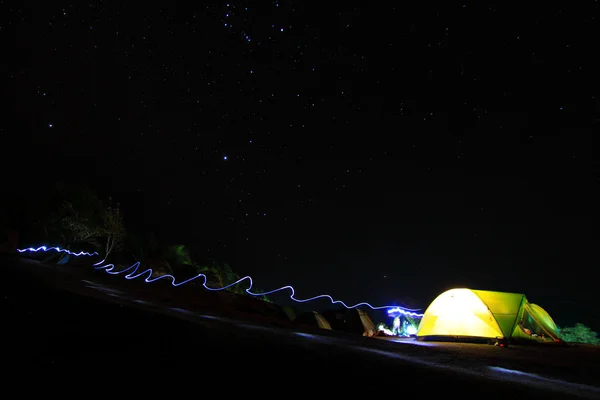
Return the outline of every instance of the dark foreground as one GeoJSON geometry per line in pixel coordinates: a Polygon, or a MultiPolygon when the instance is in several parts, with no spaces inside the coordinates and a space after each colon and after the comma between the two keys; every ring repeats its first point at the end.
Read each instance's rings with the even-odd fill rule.
{"type": "MultiPolygon", "coordinates": [[[[262,319],[226,312],[207,303],[205,311],[180,299],[177,307],[176,289],[162,286],[140,288],[136,283],[86,267],[72,269],[49,266],[0,254],[2,307],[3,363],[8,366],[2,380],[9,386],[25,376],[30,383],[56,373],[63,384],[79,381],[79,376],[100,380],[103,388],[115,389],[125,384],[134,385],[141,390],[170,390],[195,393],[209,388],[213,396],[285,397],[308,396],[318,398],[333,396],[369,397],[383,395],[402,396],[417,395],[429,398],[435,395],[498,398],[600,398],[600,355],[597,349],[580,347],[572,348],[511,347],[507,349],[484,345],[403,343],[334,333],[275,321],[271,324],[262,319]]],[[[201,301],[210,302],[210,296],[201,301]]]]}

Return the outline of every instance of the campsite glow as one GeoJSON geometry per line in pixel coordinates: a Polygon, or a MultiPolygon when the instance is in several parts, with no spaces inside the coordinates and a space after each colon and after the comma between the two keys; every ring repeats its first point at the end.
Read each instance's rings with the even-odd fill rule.
{"type": "Polygon", "coordinates": [[[383,331],[386,334],[391,336],[395,336],[395,335],[392,331],[387,328],[382,324],[380,324],[378,328],[379,331],[383,331]]]}
{"type": "MultiPolygon", "coordinates": [[[[374,310],[392,308],[398,312],[408,315],[415,316],[422,316],[422,314],[415,313],[416,309],[407,309],[396,306],[373,306],[367,302],[363,302],[349,306],[340,300],[336,300],[331,296],[326,294],[320,295],[305,299],[299,299],[295,298],[295,291],[293,287],[289,285],[278,288],[270,291],[259,293],[253,293],[251,290],[253,286],[253,281],[250,276],[246,276],[227,286],[216,288],[207,287],[207,276],[201,273],[189,279],[180,282],[176,282],[176,278],[172,275],[164,274],[166,275],[154,276],[153,270],[149,268],[141,272],[137,272],[140,267],[140,262],[135,263],[129,267],[119,271],[115,271],[115,266],[112,264],[101,265],[105,260],[93,264],[95,270],[104,270],[107,274],[115,275],[127,273],[124,277],[129,280],[136,279],[145,276],[144,281],[147,283],[152,283],[162,279],[170,280],[172,286],[178,287],[196,280],[200,278],[203,279],[202,286],[209,291],[221,291],[237,285],[245,281],[249,281],[249,285],[245,292],[252,296],[264,296],[285,290],[289,290],[291,293],[289,297],[292,300],[299,303],[304,303],[320,299],[328,299],[333,304],[340,304],[349,310],[361,306],[365,306],[374,310]]],[[[47,251],[53,249],[69,252],[69,254],[80,255],[84,254],[89,255],[95,255],[87,253],[72,253],[65,249],[49,248],[42,246],[37,249],[33,248],[18,250],[20,253],[27,252],[47,251]]]]}
{"type": "Polygon", "coordinates": [[[392,314],[400,314],[407,315],[415,317],[421,317],[424,315],[422,314],[412,312],[408,312],[406,311],[410,309],[403,308],[397,307],[397,306],[393,308],[387,310],[387,313],[391,315],[392,314]]]}

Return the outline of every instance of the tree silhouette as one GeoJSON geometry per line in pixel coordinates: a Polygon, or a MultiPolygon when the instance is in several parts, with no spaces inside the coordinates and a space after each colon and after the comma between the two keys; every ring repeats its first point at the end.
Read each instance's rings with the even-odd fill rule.
{"type": "Polygon", "coordinates": [[[600,340],[597,333],[593,331],[588,327],[581,323],[577,323],[574,327],[559,328],[558,332],[561,339],[566,342],[579,343],[591,344],[596,345],[600,345],[600,340]]]}
{"type": "Polygon", "coordinates": [[[124,245],[124,241],[126,233],[124,225],[123,219],[120,213],[120,204],[118,203],[113,208],[112,204],[112,200],[109,196],[109,204],[102,214],[102,224],[97,229],[97,237],[104,239],[104,259],[107,259],[111,253],[122,249],[124,245]]]}

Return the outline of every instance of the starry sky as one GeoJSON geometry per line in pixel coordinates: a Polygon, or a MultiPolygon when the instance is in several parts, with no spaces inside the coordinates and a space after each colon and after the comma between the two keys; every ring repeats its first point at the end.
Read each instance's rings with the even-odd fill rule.
{"type": "Polygon", "coordinates": [[[363,2],[237,1],[228,3],[154,2],[144,7],[92,0],[85,2],[25,2],[4,11],[0,31],[15,42],[15,57],[3,61],[4,84],[14,95],[12,114],[1,122],[2,138],[10,138],[11,150],[2,160],[7,190],[20,195],[35,193],[36,185],[22,180],[27,176],[85,182],[121,202],[129,230],[154,231],[163,241],[187,244],[198,258],[213,257],[230,263],[241,275],[250,274],[264,290],[292,283],[299,298],[328,293],[348,302],[395,303],[424,308],[441,291],[455,287],[523,292],[568,323],[575,307],[589,325],[600,322],[593,318],[595,280],[590,278],[598,266],[597,233],[600,175],[596,137],[600,115],[597,48],[599,1],[546,3],[542,8],[511,7],[487,2],[439,3],[407,2],[398,5],[363,2]]]}

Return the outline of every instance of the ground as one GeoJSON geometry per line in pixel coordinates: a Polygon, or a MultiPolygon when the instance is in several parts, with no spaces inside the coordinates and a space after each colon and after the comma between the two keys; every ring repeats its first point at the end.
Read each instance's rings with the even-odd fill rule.
{"type": "Polygon", "coordinates": [[[13,366],[7,376],[18,377],[25,368],[29,375],[60,371],[63,378],[85,373],[90,378],[101,378],[105,387],[139,376],[141,388],[157,385],[175,390],[191,385],[208,385],[229,393],[275,395],[280,387],[286,388],[285,395],[305,392],[310,396],[352,394],[354,398],[360,389],[368,396],[385,394],[398,395],[441,392],[446,396],[502,398],[513,396],[564,398],[575,397],[600,398],[600,350],[594,347],[512,346],[506,349],[487,345],[417,342],[413,340],[397,340],[368,338],[292,324],[275,311],[262,307],[263,302],[247,302],[229,294],[208,293],[200,287],[174,288],[167,284],[124,280],[123,275],[109,275],[84,265],[59,267],[22,259],[13,255],[0,255],[3,312],[4,362],[13,366]]]}

